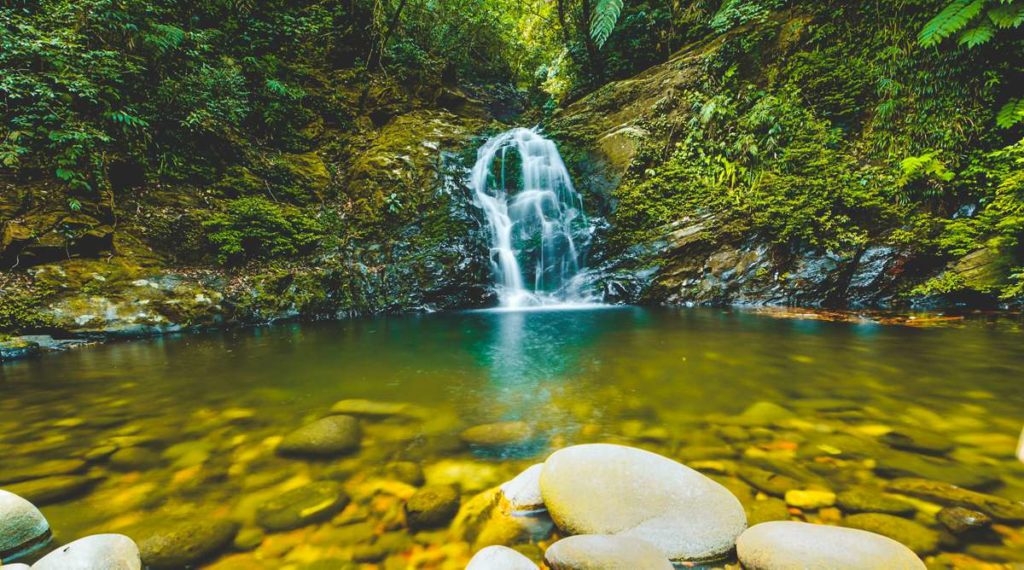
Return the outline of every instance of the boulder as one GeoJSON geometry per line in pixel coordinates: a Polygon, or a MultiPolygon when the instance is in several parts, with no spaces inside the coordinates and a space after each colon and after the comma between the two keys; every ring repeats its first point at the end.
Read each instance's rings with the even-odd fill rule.
{"type": "Polygon", "coordinates": [[[745,531],[737,540],[737,552],[740,562],[746,570],[787,570],[793,568],[802,568],[812,570],[925,570],[925,564],[907,547],[887,537],[860,530],[798,522],[779,521],[758,524],[745,531]]]}
{"type": "Polygon", "coordinates": [[[642,450],[613,444],[585,444],[566,448],[555,452],[545,461],[540,480],[541,493],[551,517],[559,528],[570,534],[612,534],[644,539],[658,547],[665,557],[674,561],[707,561],[723,557],[734,547],[736,537],[746,528],[746,516],[740,503],[726,488],[696,471],[662,456],[642,450]]]}
{"type": "Polygon", "coordinates": [[[614,535],[577,535],[562,539],[550,546],[545,553],[545,561],[552,570],[618,570],[628,568],[632,570],[672,570],[673,566],[660,549],[647,541],[633,537],[614,535]]]}
{"type": "Polygon", "coordinates": [[[410,529],[419,530],[442,527],[447,525],[455,516],[459,509],[460,499],[459,493],[451,486],[428,486],[419,490],[409,498],[405,506],[406,521],[410,529]]]}
{"type": "Polygon", "coordinates": [[[293,456],[318,457],[331,457],[344,455],[355,451],[359,448],[361,440],[361,432],[357,418],[345,415],[332,415],[313,422],[302,427],[285,436],[277,447],[277,452],[282,455],[293,456]]]}
{"type": "Polygon", "coordinates": [[[48,522],[39,510],[31,503],[25,499],[11,492],[4,490],[0,490],[0,560],[13,561],[26,557],[44,548],[51,540],[52,536],[48,522]]]}
{"type": "Polygon", "coordinates": [[[135,542],[128,537],[120,534],[101,534],[84,537],[51,552],[31,566],[33,570],[141,570],[140,551],[135,542]]]}
{"type": "Polygon", "coordinates": [[[349,497],[344,491],[339,483],[332,481],[321,481],[307,484],[303,486],[283,493],[267,501],[258,507],[256,513],[256,520],[259,525],[270,531],[280,531],[293,529],[329,519],[342,510],[349,502],[349,497]]]}
{"type": "Polygon", "coordinates": [[[507,502],[509,510],[514,513],[530,513],[545,509],[540,487],[540,475],[543,469],[543,464],[537,464],[528,468],[511,480],[501,485],[500,487],[503,498],[507,502]]]}
{"type": "Polygon", "coordinates": [[[477,552],[468,563],[466,570],[537,570],[538,566],[525,556],[514,549],[498,545],[486,547],[477,552]]]}
{"type": "Polygon", "coordinates": [[[210,558],[231,544],[239,528],[238,524],[228,520],[198,518],[194,520],[161,524],[159,530],[147,533],[147,537],[138,542],[140,554],[143,564],[148,568],[159,570],[165,569],[170,570],[193,566],[197,563],[210,558]]]}

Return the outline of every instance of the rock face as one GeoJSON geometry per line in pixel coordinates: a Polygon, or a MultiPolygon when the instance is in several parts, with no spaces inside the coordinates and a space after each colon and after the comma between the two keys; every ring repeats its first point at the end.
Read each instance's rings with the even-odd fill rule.
{"type": "Polygon", "coordinates": [[[141,570],[141,563],[139,548],[129,537],[118,534],[102,534],[85,537],[53,551],[33,565],[33,570],[141,570]]]}
{"type": "Polygon", "coordinates": [[[541,492],[552,519],[560,529],[571,534],[611,534],[643,539],[655,545],[665,557],[675,561],[705,561],[722,557],[732,549],[736,538],[746,528],[746,516],[740,503],[727,489],[696,471],[659,455],[630,447],[607,444],[586,444],[555,451],[545,462],[540,479],[541,492]]]}
{"type": "Polygon", "coordinates": [[[167,525],[138,543],[142,561],[147,568],[168,570],[189,567],[212,556],[231,543],[238,530],[238,524],[225,520],[196,520],[167,525]]]}
{"type": "Polygon", "coordinates": [[[361,440],[361,432],[357,418],[345,415],[332,415],[306,425],[285,436],[276,449],[279,454],[291,456],[320,457],[331,457],[344,455],[356,451],[359,447],[361,440]]]}
{"type": "Polygon", "coordinates": [[[673,565],[657,547],[647,541],[626,536],[604,535],[578,535],[565,538],[553,544],[545,553],[545,561],[552,570],[618,570],[626,568],[633,570],[673,570],[673,565]]]}
{"type": "Polygon", "coordinates": [[[349,503],[349,498],[338,483],[331,481],[323,481],[308,484],[284,493],[264,503],[256,511],[256,521],[264,528],[271,531],[289,530],[328,519],[343,509],[349,503]]]}
{"type": "Polygon", "coordinates": [[[459,510],[460,498],[458,493],[453,487],[445,486],[430,486],[419,490],[409,498],[405,507],[406,519],[410,529],[419,530],[446,526],[453,518],[459,510]]]}
{"type": "Polygon", "coordinates": [[[51,532],[48,522],[39,510],[27,500],[13,493],[0,489],[0,560],[9,561],[14,561],[38,551],[45,547],[51,541],[51,532]]]}
{"type": "Polygon", "coordinates": [[[737,551],[740,562],[748,570],[785,570],[793,568],[816,570],[925,570],[925,565],[911,550],[899,543],[886,537],[865,531],[798,522],[780,521],[758,524],[745,531],[737,541],[737,551]]]}
{"type": "Polygon", "coordinates": [[[498,545],[486,547],[477,552],[467,565],[466,570],[537,570],[537,565],[524,555],[510,548],[498,545]]]}

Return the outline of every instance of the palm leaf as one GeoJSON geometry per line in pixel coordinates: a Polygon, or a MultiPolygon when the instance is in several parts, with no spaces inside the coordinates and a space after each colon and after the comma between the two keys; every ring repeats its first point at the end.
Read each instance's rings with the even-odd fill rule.
{"type": "Polygon", "coordinates": [[[986,4],[985,0],[954,0],[944,9],[924,26],[918,35],[918,43],[925,47],[930,47],[938,44],[944,39],[963,29],[968,23],[980,13],[986,4]]]}
{"type": "Polygon", "coordinates": [[[997,115],[996,121],[998,126],[1002,128],[1009,128],[1019,123],[1024,122],[1024,98],[1010,101],[1001,108],[997,115]]]}
{"type": "Polygon", "coordinates": [[[597,0],[590,23],[590,35],[599,48],[603,46],[612,32],[621,13],[623,5],[622,0],[597,0]]]}

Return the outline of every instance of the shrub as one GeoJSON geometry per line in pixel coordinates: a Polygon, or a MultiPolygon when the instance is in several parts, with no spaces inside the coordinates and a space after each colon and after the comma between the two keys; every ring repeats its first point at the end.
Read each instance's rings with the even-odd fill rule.
{"type": "Polygon", "coordinates": [[[217,213],[202,224],[209,232],[208,239],[215,248],[218,261],[223,264],[233,265],[254,259],[264,259],[297,255],[311,251],[322,240],[323,230],[319,223],[295,207],[275,203],[259,197],[247,197],[231,201],[225,211],[217,213]]]}

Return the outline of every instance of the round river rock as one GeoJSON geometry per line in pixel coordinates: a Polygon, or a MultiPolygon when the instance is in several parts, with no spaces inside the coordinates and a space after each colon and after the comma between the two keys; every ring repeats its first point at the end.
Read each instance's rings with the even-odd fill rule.
{"type": "Polygon", "coordinates": [[[509,547],[497,545],[486,547],[477,552],[469,562],[465,570],[537,570],[537,565],[524,555],[509,547]]]}
{"type": "Polygon", "coordinates": [[[613,444],[584,444],[555,451],[545,462],[540,477],[540,486],[545,505],[557,526],[568,534],[610,534],[639,538],[654,544],[665,557],[674,561],[705,561],[720,558],[732,550],[736,539],[746,526],[746,516],[740,503],[726,488],[692,469],[662,456],[642,450],[613,444]]]}
{"type": "Polygon", "coordinates": [[[140,550],[133,540],[126,536],[118,534],[103,534],[84,537],[51,552],[33,565],[33,570],[141,570],[140,550]]]}
{"type": "Polygon", "coordinates": [[[755,525],[743,533],[737,541],[738,558],[746,570],[785,570],[796,568],[815,570],[925,570],[925,564],[907,547],[889,538],[866,531],[799,522],[777,521],[755,525]]]}
{"type": "Polygon", "coordinates": [[[27,500],[11,492],[0,490],[0,560],[6,560],[13,561],[45,547],[51,539],[51,532],[48,522],[39,510],[27,500]]]}
{"type": "Polygon", "coordinates": [[[279,531],[288,530],[329,519],[342,510],[349,503],[349,498],[338,483],[331,481],[321,481],[308,484],[284,493],[264,503],[257,509],[256,518],[259,525],[270,531],[279,531]]]}
{"type": "Polygon", "coordinates": [[[553,544],[545,553],[545,561],[552,570],[618,570],[626,568],[633,570],[673,570],[673,565],[657,547],[647,541],[627,536],[603,535],[578,535],[565,538],[553,544]]]}
{"type": "Polygon", "coordinates": [[[409,498],[405,507],[406,519],[410,529],[418,530],[441,527],[447,525],[454,517],[459,509],[460,501],[459,493],[451,486],[428,486],[419,490],[409,498]]]}
{"type": "Polygon", "coordinates": [[[169,523],[139,542],[139,548],[142,560],[147,568],[158,569],[177,569],[192,566],[199,562],[211,557],[232,542],[239,528],[236,522],[220,519],[200,520],[177,523],[169,523]]]}

